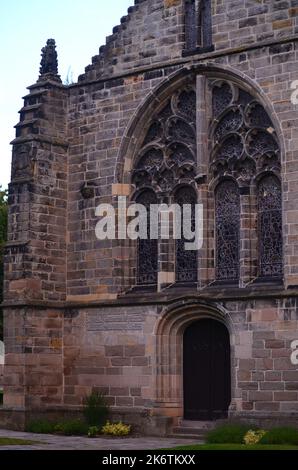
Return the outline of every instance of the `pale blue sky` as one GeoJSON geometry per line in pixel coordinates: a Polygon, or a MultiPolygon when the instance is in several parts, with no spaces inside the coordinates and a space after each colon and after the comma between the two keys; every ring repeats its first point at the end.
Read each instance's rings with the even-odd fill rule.
{"type": "Polygon", "coordinates": [[[62,80],[66,78],[70,66],[73,73],[73,78],[76,82],[78,75],[84,72],[84,67],[91,63],[91,56],[98,54],[99,47],[105,43],[105,37],[111,34],[113,26],[119,24],[121,17],[127,14],[127,8],[134,4],[133,0],[51,0],[44,2],[37,0],[0,0],[0,58],[1,62],[0,95],[0,184],[6,188],[10,178],[11,147],[8,143],[15,137],[15,131],[13,127],[19,120],[18,112],[23,105],[22,97],[27,93],[26,87],[36,82],[38,76],[40,60],[40,52],[48,38],[55,38],[57,45],[59,65],[59,70],[62,80]]]}

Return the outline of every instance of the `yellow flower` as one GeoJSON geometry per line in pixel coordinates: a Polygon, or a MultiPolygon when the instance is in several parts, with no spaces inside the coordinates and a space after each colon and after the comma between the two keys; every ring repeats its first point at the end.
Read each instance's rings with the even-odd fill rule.
{"type": "Polygon", "coordinates": [[[131,427],[130,425],[126,425],[121,422],[113,424],[111,424],[108,420],[106,424],[102,429],[102,433],[106,435],[119,436],[125,436],[129,435],[131,431],[131,427]]]}
{"type": "Polygon", "coordinates": [[[244,443],[247,445],[251,445],[258,444],[262,438],[266,433],[266,431],[264,430],[259,430],[255,431],[253,430],[249,430],[244,437],[244,443]]]}

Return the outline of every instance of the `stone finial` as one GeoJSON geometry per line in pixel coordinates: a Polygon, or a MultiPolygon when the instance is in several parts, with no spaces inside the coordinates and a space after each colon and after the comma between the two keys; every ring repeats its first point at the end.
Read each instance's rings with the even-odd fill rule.
{"type": "Polygon", "coordinates": [[[46,46],[42,48],[42,57],[40,65],[40,78],[44,78],[46,76],[57,81],[61,82],[60,76],[58,74],[58,61],[57,57],[56,44],[54,39],[48,39],[46,46]]]}

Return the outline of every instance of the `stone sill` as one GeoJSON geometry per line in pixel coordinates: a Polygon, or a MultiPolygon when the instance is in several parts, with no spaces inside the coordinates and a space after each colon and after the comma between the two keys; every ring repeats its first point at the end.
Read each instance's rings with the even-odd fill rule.
{"type": "MultiPolygon", "coordinates": [[[[13,412],[36,412],[40,413],[57,412],[65,411],[74,412],[82,412],[83,408],[83,405],[79,406],[80,405],[74,405],[60,404],[62,405],[49,406],[45,405],[41,408],[19,407],[10,407],[0,406],[0,410],[8,413],[13,412]]],[[[142,414],[151,412],[151,408],[145,407],[128,407],[110,406],[110,410],[114,413],[125,413],[129,414],[142,413],[142,414]]]]}
{"type": "Polygon", "coordinates": [[[210,46],[205,46],[197,47],[193,49],[184,49],[182,52],[182,56],[185,57],[194,56],[194,55],[210,53],[215,51],[215,49],[214,45],[208,45],[210,46]]]}
{"type": "Polygon", "coordinates": [[[1,305],[2,308],[35,308],[46,309],[50,308],[68,310],[82,308],[115,307],[137,305],[169,305],[182,299],[185,304],[189,300],[207,302],[247,300],[274,298],[287,298],[298,297],[298,288],[290,289],[287,290],[281,287],[265,285],[256,287],[244,288],[224,289],[206,288],[199,291],[195,289],[179,288],[163,292],[156,292],[153,297],[152,292],[129,292],[126,294],[119,295],[117,299],[110,300],[86,301],[85,302],[72,300],[72,301],[59,302],[31,300],[26,299],[17,301],[4,301],[1,305]]]}
{"type": "Polygon", "coordinates": [[[16,138],[12,141],[9,143],[12,145],[30,142],[34,141],[44,143],[46,143],[63,147],[67,150],[68,146],[69,148],[69,143],[65,140],[63,140],[59,138],[41,135],[32,134],[28,134],[28,135],[16,138]]]}

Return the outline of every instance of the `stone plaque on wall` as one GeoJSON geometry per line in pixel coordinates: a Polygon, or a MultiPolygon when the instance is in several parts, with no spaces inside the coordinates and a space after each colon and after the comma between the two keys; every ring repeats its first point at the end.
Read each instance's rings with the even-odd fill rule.
{"type": "Polygon", "coordinates": [[[145,320],[146,315],[146,311],[141,311],[137,308],[130,308],[129,310],[123,309],[107,309],[103,312],[89,312],[87,315],[87,331],[142,331],[145,320]]]}

